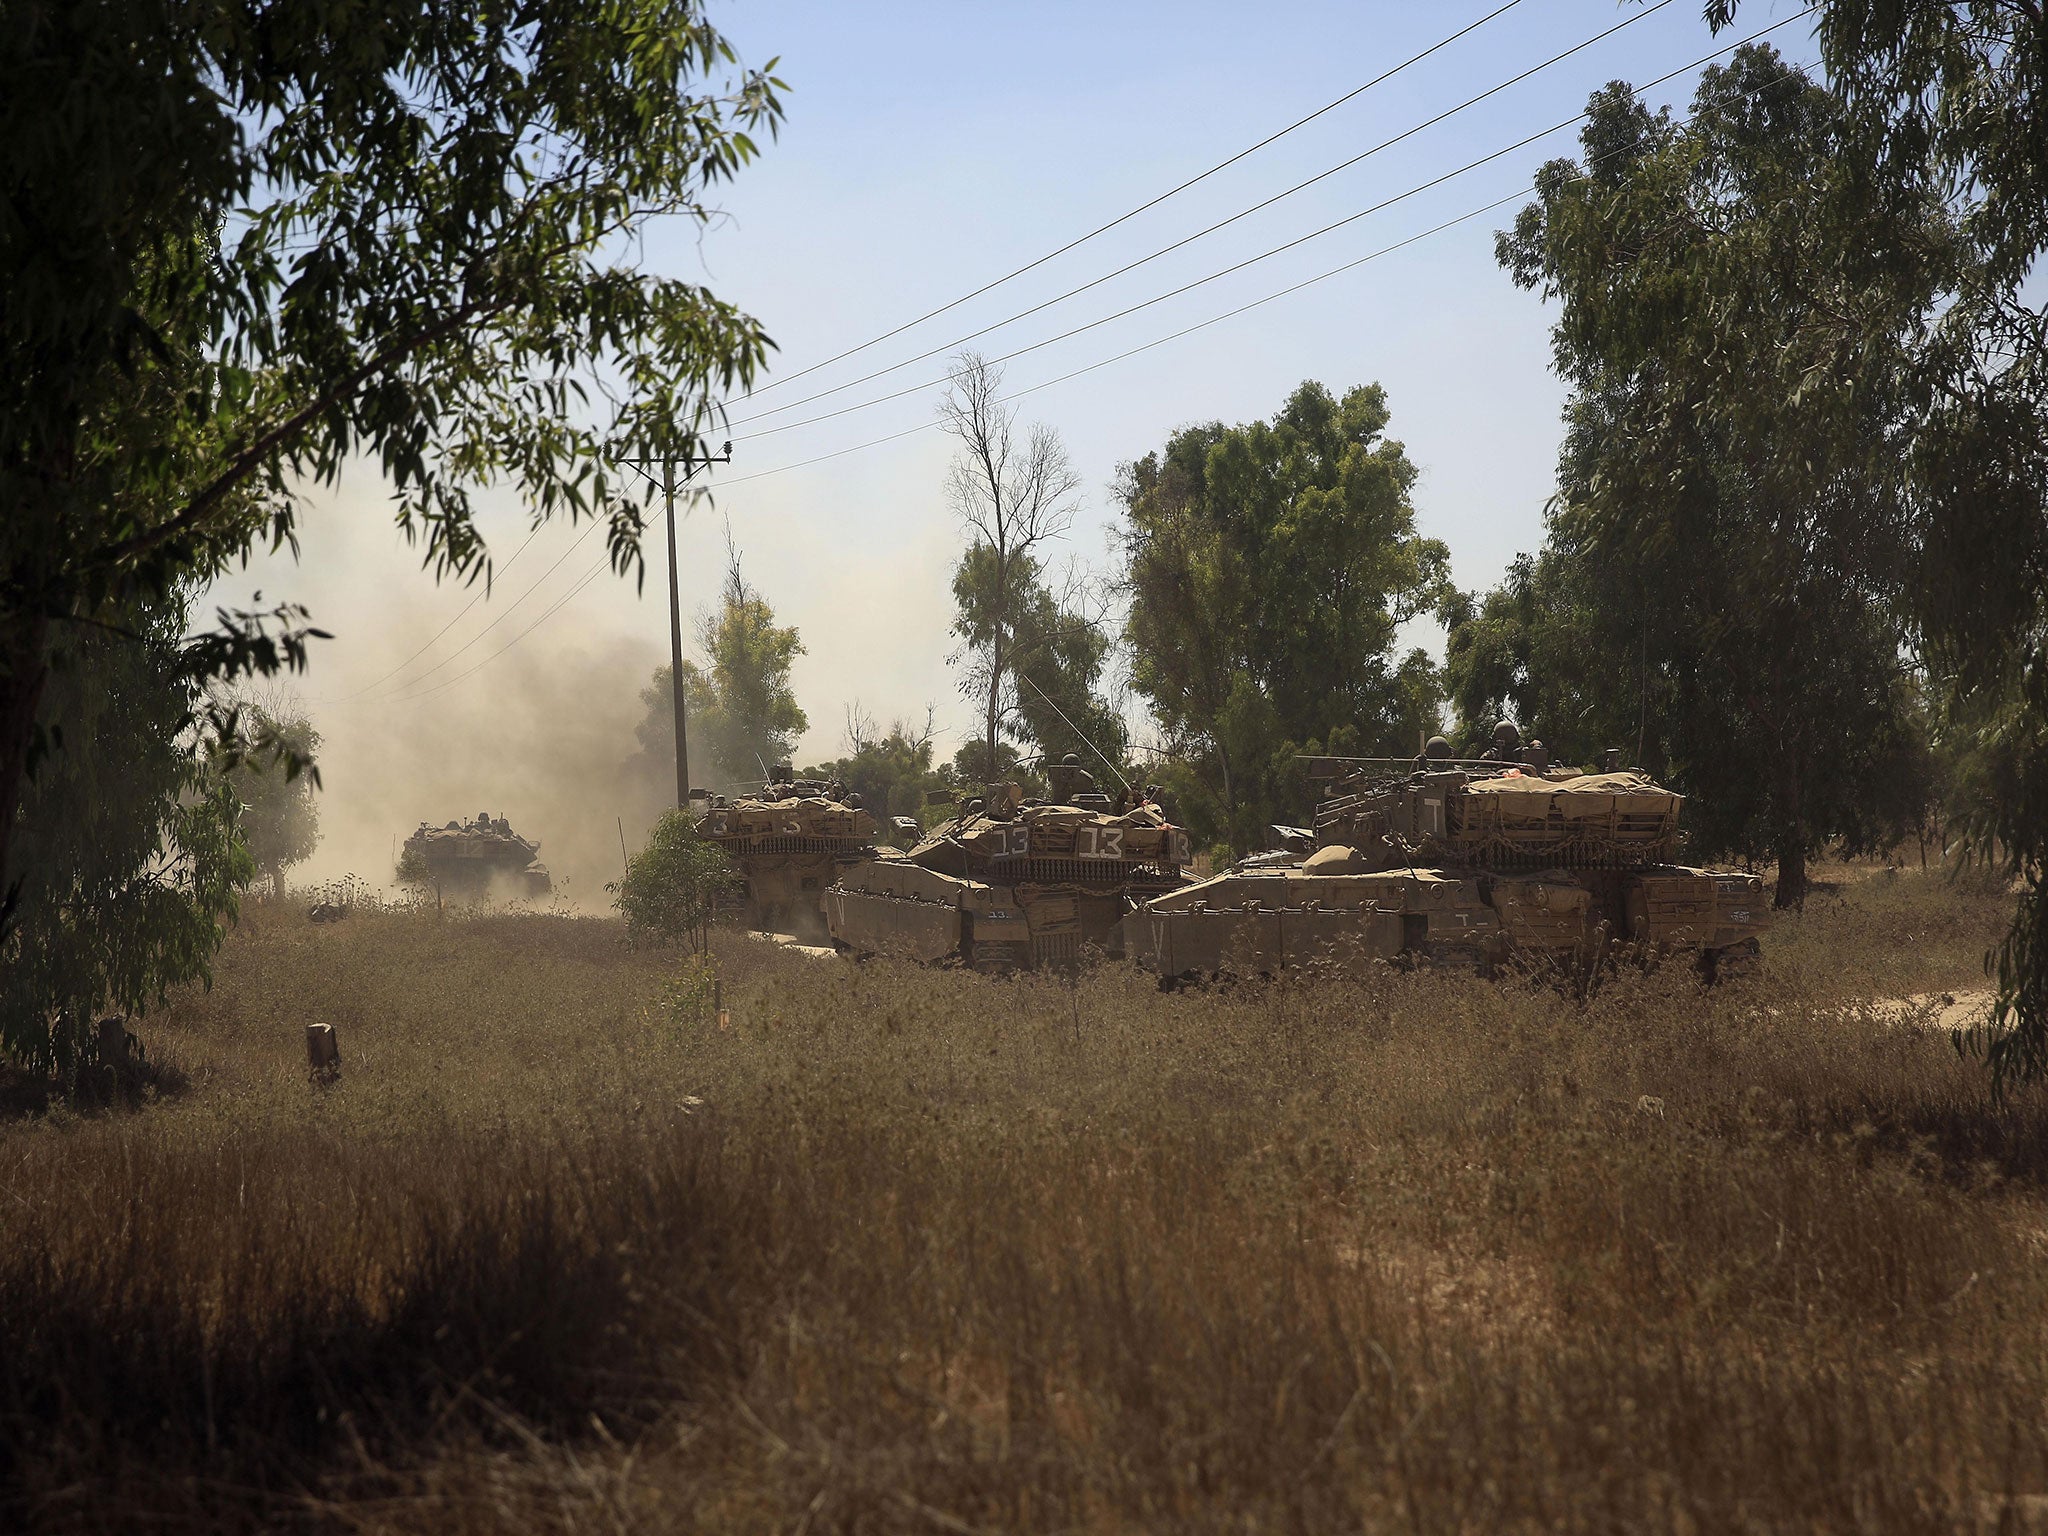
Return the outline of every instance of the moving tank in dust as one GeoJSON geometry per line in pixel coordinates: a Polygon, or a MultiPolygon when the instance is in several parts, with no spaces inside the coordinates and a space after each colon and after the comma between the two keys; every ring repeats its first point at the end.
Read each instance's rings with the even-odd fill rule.
{"type": "Polygon", "coordinates": [[[997,972],[1078,962],[1085,946],[1120,954],[1124,919],[1136,904],[1182,886],[1192,851],[1187,833],[1167,820],[1151,795],[1126,795],[1121,804],[1098,792],[1071,760],[1055,768],[1053,795],[1045,801],[1026,801],[1015,784],[996,784],[905,852],[889,849],[847,869],[823,894],[827,925],[836,948],[856,954],[886,953],[930,963],[956,960],[976,969],[997,972]]]}
{"type": "Polygon", "coordinates": [[[551,875],[538,857],[540,843],[515,834],[508,819],[480,812],[473,821],[450,821],[441,827],[422,822],[402,847],[400,875],[422,872],[443,895],[468,900],[531,898],[548,895],[552,889],[551,875]]]}
{"type": "Polygon", "coordinates": [[[1639,771],[1622,771],[1612,750],[1599,773],[1552,768],[1540,741],[1523,748],[1514,725],[1504,723],[1484,759],[1456,760],[1440,736],[1413,762],[1315,759],[1330,785],[1315,814],[1312,853],[1254,859],[1146,903],[1125,920],[1125,951],[1164,976],[1271,972],[1316,961],[1433,960],[1488,970],[1512,954],[1588,959],[1621,942],[1652,952],[1691,952],[1711,979],[1752,964],[1769,920],[1760,876],[1676,865],[1680,797],[1639,771]]]}
{"type": "Polygon", "coordinates": [[[826,935],[822,905],[823,893],[844,867],[874,858],[875,819],[861,806],[860,798],[833,781],[797,778],[788,763],[776,764],[766,784],[754,795],[707,797],[697,824],[699,835],[727,851],[745,880],[745,920],[751,928],[823,941],[826,935]]]}

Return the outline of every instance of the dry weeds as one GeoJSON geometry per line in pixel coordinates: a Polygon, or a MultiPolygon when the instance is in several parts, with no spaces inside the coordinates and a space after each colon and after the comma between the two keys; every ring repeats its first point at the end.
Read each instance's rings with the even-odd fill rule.
{"type": "Polygon", "coordinates": [[[717,955],[733,1028],[660,1010],[677,956],[628,951],[604,921],[363,913],[323,928],[290,909],[256,909],[225,950],[218,983],[140,1030],[190,1087],[125,1114],[33,1116],[0,1126],[0,1525],[45,1529],[301,1527],[352,1531],[1607,1530],[2030,1530],[2048,1492],[2048,1107],[2037,1094],[1996,1105],[1943,1035],[1878,1019],[1864,1002],[1977,985],[2001,901],[1917,875],[1848,880],[1781,928],[1761,978],[1709,993],[1679,971],[1621,977],[1583,1004],[1544,986],[1402,973],[1169,994],[1117,967],[1067,982],[823,963],[733,936],[717,955]],[[337,1025],[345,1078],[325,1093],[304,1081],[303,1025],[337,1025]]]}

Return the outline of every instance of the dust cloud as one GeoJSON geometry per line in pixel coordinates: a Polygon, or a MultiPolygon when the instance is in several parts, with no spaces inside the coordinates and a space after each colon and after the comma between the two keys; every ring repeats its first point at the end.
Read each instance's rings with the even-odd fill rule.
{"type": "MultiPolygon", "coordinates": [[[[635,732],[646,712],[640,696],[668,655],[665,557],[652,536],[644,589],[600,566],[603,533],[553,522],[534,533],[515,499],[480,500],[478,521],[498,570],[491,595],[470,606],[482,589],[435,581],[394,526],[384,489],[368,470],[309,500],[300,523],[301,555],[263,553],[210,589],[192,613],[197,626],[218,608],[298,602],[335,638],[315,643],[311,672],[257,693],[303,710],[319,732],[321,842],[313,857],[287,874],[295,890],[351,875],[389,892],[398,848],[422,820],[437,825],[487,812],[538,843],[560,899],[576,912],[606,912],[621,868],[621,837],[636,852],[656,817],[674,801],[673,758],[643,753],[635,732]]],[[[807,761],[837,754],[850,701],[879,718],[923,718],[926,703],[957,698],[946,661],[955,534],[942,517],[906,519],[881,536],[855,541],[818,535],[832,521],[821,509],[846,496],[844,479],[827,495],[812,487],[751,486],[683,519],[680,535],[686,653],[725,572],[725,523],[730,516],[748,577],[805,640],[791,679],[811,723],[796,752],[807,761]]],[[[694,783],[713,782],[709,763],[693,762],[694,783]]]]}
{"type": "Polygon", "coordinates": [[[603,533],[560,525],[544,526],[515,561],[529,530],[516,506],[488,506],[479,521],[500,572],[490,595],[470,606],[483,588],[435,582],[392,524],[388,504],[369,485],[316,499],[302,520],[302,556],[265,555],[216,585],[193,615],[197,623],[219,607],[297,601],[335,638],[315,643],[309,673],[256,691],[268,700],[303,710],[320,733],[320,842],[314,856],[287,875],[295,890],[354,874],[380,891],[393,891],[397,849],[422,820],[437,825],[486,811],[538,843],[559,902],[579,912],[603,912],[611,902],[603,886],[621,874],[621,826],[628,847],[637,851],[653,821],[673,800],[673,761],[652,762],[639,750],[640,692],[667,656],[665,603],[658,603],[652,571],[644,599],[631,580],[600,569],[603,533]]]}
{"type": "Polygon", "coordinates": [[[293,883],[306,885],[352,872],[380,887],[388,884],[398,847],[422,820],[437,824],[483,812],[508,819],[518,834],[539,842],[558,896],[580,911],[602,911],[610,902],[602,887],[621,872],[621,822],[627,847],[637,850],[656,816],[673,798],[672,767],[638,754],[634,731],[642,713],[638,692],[662,656],[651,642],[569,633],[548,648],[515,647],[484,673],[439,695],[403,702],[364,700],[308,709],[322,734],[321,843],[313,859],[293,873],[293,883]]]}

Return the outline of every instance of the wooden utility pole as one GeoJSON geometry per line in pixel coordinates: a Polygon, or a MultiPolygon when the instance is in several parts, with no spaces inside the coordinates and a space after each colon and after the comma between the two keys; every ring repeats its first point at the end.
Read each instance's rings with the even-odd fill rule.
{"type": "Polygon", "coordinates": [[[672,691],[676,753],[677,806],[687,810],[689,783],[684,677],[682,668],[677,541],[675,517],[675,461],[671,459],[664,462],[664,483],[667,530],[669,603],[671,626],[672,691]]]}
{"type": "Polygon", "coordinates": [[[654,483],[650,469],[657,464],[661,467],[667,529],[669,605],[671,636],[672,694],[676,757],[676,789],[678,809],[689,808],[689,779],[684,678],[681,633],[675,498],[678,483],[686,484],[700,467],[731,462],[731,443],[726,442],[719,455],[679,459],[674,457],[621,461],[654,483]],[[679,463],[684,471],[680,483],[676,473],[679,463]]]}

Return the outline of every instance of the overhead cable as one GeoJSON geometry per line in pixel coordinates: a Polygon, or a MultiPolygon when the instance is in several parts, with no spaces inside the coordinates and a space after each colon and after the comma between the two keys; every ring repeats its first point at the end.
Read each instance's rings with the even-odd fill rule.
{"type": "Polygon", "coordinates": [[[419,692],[402,693],[391,697],[388,702],[397,703],[415,701],[444,692],[479,672],[522,641],[586,588],[611,563],[611,552],[608,548],[597,562],[578,577],[568,590],[528,625],[504,645],[465,671],[419,692]]]}
{"type": "MultiPolygon", "coordinates": [[[[1589,114],[1582,111],[1446,173],[1412,187],[1307,233],[1157,295],[1039,341],[1015,349],[990,360],[994,363],[1004,363],[1119,320],[1251,267],[1435,188],[1494,162],[1543,139],[1585,121],[1589,114]]],[[[734,436],[734,442],[751,441],[849,414],[945,384],[952,378],[950,373],[808,418],[734,436]]],[[[1724,53],[1740,47],[1806,14],[1802,11],[1735,43],[1671,71],[1635,89],[1638,95],[1698,68],[1724,53]]],[[[1456,223],[1499,205],[1492,204],[1451,222],[1456,223]]],[[[1324,277],[1347,270],[1360,263],[1352,262],[1334,269],[1324,277]]],[[[1263,303],[1297,289],[1291,288],[1256,302],[1263,303]]],[[[908,361],[920,361],[935,354],[928,353],[908,361]]],[[[1510,198],[1524,196],[1524,191],[1516,191],[1510,198]]],[[[838,391],[824,391],[813,399],[838,391]]]]}
{"type": "MultiPolygon", "coordinates": [[[[1003,396],[998,403],[1006,403],[1135,356],[1311,287],[1510,204],[1538,190],[1533,182],[1501,197],[1405,238],[1262,297],[1114,355],[1003,396]]],[[[924,422],[842,449],[719,482],[712,487],[713,491],[827,462],[937,428],[941,423],[924,422]]],[[[1812,12],[1811,5],[1686,67],[1691,69],[1741,47],[1812,12]]],[[[1679,69],[1635,89],[1637,95],[1686,71],[1679,69]]],[[[1781,79],[1797,72],[1796,67],[1775,78],[1781,79]]],[[[1588,162],[1589,167],[1608,157],[1603,155],[1588,162]]]]}
{"type": "Polygon", "coordinates": [[[386,696],[395,697],[406,696],[406,691],[415,688],[464,654],[520,607],[588,537],[591,531],[603,524],[605,519],[593,515],[582,532],[571,542],[548,568],[500,613],[459,648],[386,696]]]}
{"type": "MultiPolygon", "coordinates": [[[[863,384],[955,348],[1096,288],[1278,203],[1492,97],[1666,8],[1675,0],[1658,0],[1599,32],[1493,86],[1275,194],[1113,270],[1009,316],[896,363],[804,397],[729,421],[731,426],[740,427],[863,384]]],[[[1465,167],[1452,176],[1525,146],[1541,133],[1465,167]]],[[[1301,238],[1308,239],[1350,221],[1344,220],[1301,238]]],[[[1545,132],[1580,121],[1582,113],[1545,132]]]]}
{"type": "Polygon", "coordinates": [[[537,524],[503,566],[494,571],[486,570],[484,584],[471,598],[469,602],[424,644],[390,671],[353,693],[342,696],[331,702],[347,702],[380,688],[407,668],[444,636],[481,601],[490,594],[495,579],[508,573],[540,531],[537,524]]]}
{"type": "Polygon", "coordinates": [[[748,399],[818,371],[879,344],[1009,282],[1140,215],[1323,116],[1459,40],[1520,4],[1522,0],[1508,0],[1487,14],[1252,145],[1057,248],[965,294],[877,336],[749,392],[748,399]]]}

